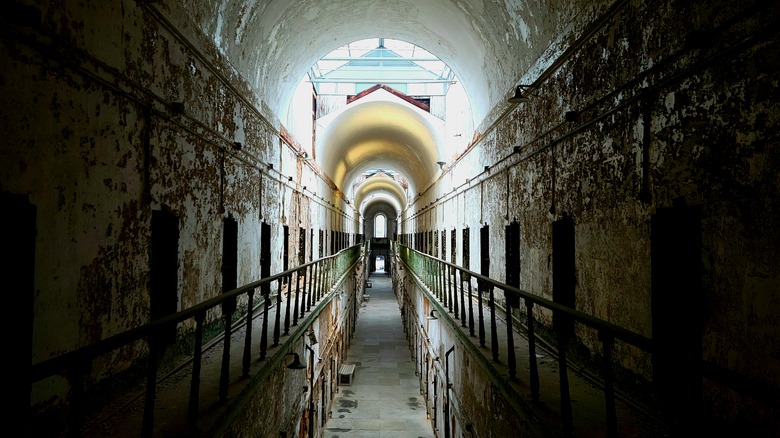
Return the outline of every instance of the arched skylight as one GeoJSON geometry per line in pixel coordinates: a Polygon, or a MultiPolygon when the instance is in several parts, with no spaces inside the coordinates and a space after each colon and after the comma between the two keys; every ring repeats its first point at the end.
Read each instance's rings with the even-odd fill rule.
{"type": "Polygon", "coordinates": [[[397,40],[381,38],[374,38],[354,42],[338,48],[315,63],[310,70],[310,79],[319,95],[355,95],[377,84],[387,85],[407,95],[422,96],[431,96],[446,95],[448,87],[456,80],[452,70],[442,61],[428,51],[413,44],[397,40]]]}

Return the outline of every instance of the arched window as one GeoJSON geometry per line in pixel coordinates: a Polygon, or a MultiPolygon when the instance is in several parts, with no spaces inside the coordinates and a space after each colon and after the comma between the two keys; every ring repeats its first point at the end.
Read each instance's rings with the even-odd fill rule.
{"type": "Polygon", "coordinates": [[[385,215],[380,213],[375,216],[374,221],[374,238],[387,238],[387,220],[385,215]]]}

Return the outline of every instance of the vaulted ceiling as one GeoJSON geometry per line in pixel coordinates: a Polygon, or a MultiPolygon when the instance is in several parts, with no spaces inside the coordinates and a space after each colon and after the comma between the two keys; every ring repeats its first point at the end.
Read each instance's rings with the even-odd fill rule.
{"type": "MultiPolygon", "coordinates": [[[[202,31],[212,38],[221,52],[244,77],[270,111],[283,121],[297,85],[315,62],[339,46],[361,39],[384,37],[407,41],[428,50],[449,65],[463,86],[470,102],[474,126],[478,126],[510,96],[516,84],[529,75],[529,68],[580,13],[587,13],[591,6],[606,3],[592,0],[567,1],[517,0],[490,1],[476,0],[387,1],[383,0],[197,0],[179,0],[202,31]]],[[[379,167],[400,170],[418,190],[438,171],[436,152],[437,142],[420,118],[396,105],[377,105],[364,108],[375,117],[367,123],[366,116],[356,113],[344,115],[338,136],[336,158],[320,159],[335,154],[320,152],[318,160],[326,173],[342,187],[366,169],[379,167]],[[376,117],[381,111],[394,117],[376,117]]]]}

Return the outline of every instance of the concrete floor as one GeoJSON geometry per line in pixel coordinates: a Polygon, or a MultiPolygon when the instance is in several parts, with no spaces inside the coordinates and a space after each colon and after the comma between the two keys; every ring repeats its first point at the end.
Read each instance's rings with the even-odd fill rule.
{"type": "Polygon", "coordinates": [[[391,289],[390,277],[381,272],[371,275],[372,288],[365,291],[371,298],[361,309],[352,343],[349,349],[346,363],[357,365],[351,386],[340,386],[339,392],[334,398],[331,418],[327,421],[323,436],[329,438],[353,437],[370,438],[413,438],[434,436],[431,422],[427,415],[424,398],[419,392],[419,381],[404,332],[398,303],[391,289]]]}

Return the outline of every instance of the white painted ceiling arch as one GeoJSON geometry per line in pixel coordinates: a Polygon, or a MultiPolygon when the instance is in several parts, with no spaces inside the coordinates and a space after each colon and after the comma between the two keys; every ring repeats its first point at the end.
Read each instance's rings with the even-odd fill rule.
{"type": "Polygon", "coordinates": [[[389,211],[394,211],[395,213],[394,217],[400,217],[401,209],[396,198],[392,194],[379,190],[373,192],[368,196],[362,200],[359,206],[359,211],[362,218],[367,219],[372,219],[370,212],[378,207],[376,206],[382,206],[389,211]]]}
{"type": "Polygon", "coordinates": [[[396,180],[384,175],[376,175],[360,184],[354,194],[355,205],[357,205],[361,214],[364,209],[364,205],[375,198],[380,198],[392,203],[398,216],[405,209],[407,201],[406,197],[407,195],[405,190],[396,180]]]}
{"type": "Polygon", "coordinates": [[[363,173],[372,169],[387,169],[402,174],[410,184],[409,190],[419,190],[427,185],[438,168],[437,162],[443,154],[439,131],[443,124],[441,120],[383,90],[378,90],[352,104],[317,121],[319,136],[315,151],[316,160],[337,186],[347,187],[363,173]]]}
{"type": "Polygon", "coordinates": [[[195,1],[179,0],[186,12],[214,41],[233,66],[244,76],[273,114],[284,115],[299,81],[316,61],[339,46],[362,39],[384,37],[410,42],[428,50],[449,65],[463,84],[473,108],[475,127],[500,102],[510,96],[517,81],[543,52],[549,43],[590,1],[568,2],[564,5],[536,0],[509,0],[486,2],[479,0],[441,0],[388,2],[379,0],[205,0],[195,1]]]}
{"type": "MultiPolygon", "coordinates": [[[[572,2],[540,2],[536,0],[441,0],[388,2],[380,0],[177,0],[189,16],[216,44],[220,52],[253,89],[261,102],[261,109],[276,123],[285,119],[297,86],[313,64],[334,49],[354,41],[380,37],[405,41],[423,48],[443,61],[453,70],[468,98],[475,127],[503,108],[514,87],[550,45],[580,13],[593,5],[593,0],[579,0],[572,2]]],[[[361,112],[345,112],[334,124],[340,128],[317,138],[317,163],[342,190],[369,168],[384,168],[399,172],[409,180],[410,190],[424,190],[439,169],[436,163],[441,157],[437,130],[423,118],[399,104],[366,103],[361,112]]],[[[405,205],[395,194],[389,196],[401,205],[405,205]]]]}

